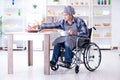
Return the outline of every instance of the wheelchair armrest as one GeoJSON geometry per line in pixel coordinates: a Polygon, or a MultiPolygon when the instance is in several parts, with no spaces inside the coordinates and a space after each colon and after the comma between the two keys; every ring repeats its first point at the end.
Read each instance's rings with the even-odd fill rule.
{"type": "Polygon", "coordinates": [[[90,38],[85,36],[77,36],[77,40],[82,39],[86,40],[90,40],[90,38]]]}

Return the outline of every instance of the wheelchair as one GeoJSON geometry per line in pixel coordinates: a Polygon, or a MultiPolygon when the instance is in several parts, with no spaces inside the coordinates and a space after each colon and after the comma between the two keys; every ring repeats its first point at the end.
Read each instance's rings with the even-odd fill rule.
{"type": "MultiPolygon", "coordinates": [[[[72,51],[73,55],[72,62],[70,68],[70,69],[75,68],[75,73],[78,73],[79,72],[79,68],[80,64],[84,64],[87,70],[91,71],[92,72],[96,70],[100,65],[101,61],[101,56],[102,58],[101,53],[101,51],[99,47],[96,43],[92,42],[91,41],[91,36],[93,28],[95,30],[97,29],[94,27],[90,28],[89,29],[89,34],[88,38],[84,37],[78,37],[76,42],[76,46],[72,51]],[[82,39],[83,40],[82,45],[79,45],[79,43],[82,39]]],[[[54,72],[55,71],[59,69],[59,67],[64,67],[61,63],[65,62],[64,61],[64,59],[65,49],[62,47],[61,47],[59,59],[56,66],[53,67],[52,65],[51,68],[54,72]]]]}

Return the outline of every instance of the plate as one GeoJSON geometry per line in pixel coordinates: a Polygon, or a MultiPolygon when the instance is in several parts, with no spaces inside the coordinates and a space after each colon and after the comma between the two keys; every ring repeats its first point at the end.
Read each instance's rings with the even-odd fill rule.
{"type": "Polygon", "coordinates": [[[39,31],[37,30],[28,30],[28,32],[33,33],[37,33],[39,31]]]}

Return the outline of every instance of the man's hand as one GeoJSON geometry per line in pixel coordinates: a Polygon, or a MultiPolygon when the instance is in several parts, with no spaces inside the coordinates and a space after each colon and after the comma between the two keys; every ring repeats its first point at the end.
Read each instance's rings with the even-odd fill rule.
{"type": "Polygon", "coordinates": [[[38,25],[30,26],[29,24],[28,27],[24,30],[27,31],[38,30],[38,25]]]}
{"type": "Polygon", "coordinates": [[[70,29],[68,32],[69,35],[77,35],[77,32],[74,30],[70,29]]]}

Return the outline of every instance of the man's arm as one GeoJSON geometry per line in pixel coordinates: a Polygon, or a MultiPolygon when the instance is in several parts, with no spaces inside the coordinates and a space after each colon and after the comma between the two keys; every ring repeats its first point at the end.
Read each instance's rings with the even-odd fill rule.
{"type": "Polygon", "coordinates": [[[28,25],[29,26],[25,29],[26,31],[35,30],[48,29],[54,29],[52,28],[58,29],[62,29],[62,27],[63,21],[61,21],[63,20],[52,23],[44,23],[40,25],[36,25],[32,26],[28,25]]]}
{"type": "Polygon", "coordinates": [[[57,29],[61,29],[62,28],[62,24],[63,24],[62,20],[60,21],[59,21],[52,23],[45,23],[41,25],[38,26],[38,29],[54,29],[52,28],[57,29]]]}

